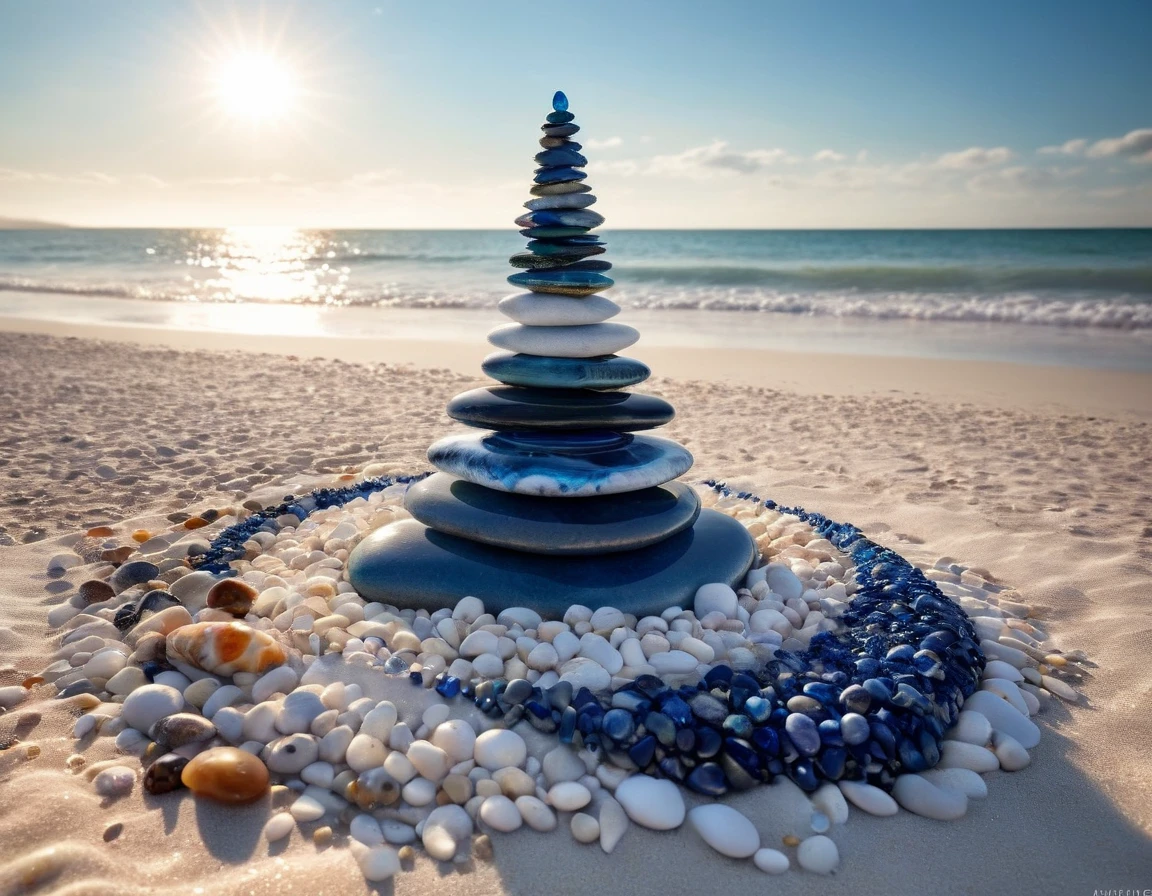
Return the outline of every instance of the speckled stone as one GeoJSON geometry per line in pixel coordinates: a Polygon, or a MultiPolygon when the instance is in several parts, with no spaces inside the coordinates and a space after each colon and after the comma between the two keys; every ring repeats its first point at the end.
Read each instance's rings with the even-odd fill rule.
{"type": "Polygon", "coordinates": [[[478,597],[489,612],[524,606],[548,618],[559,618],[573,603],[591,607],[611,606],[638,616],[658,614],[672,605],[687,606],[700,586],[710,582],[739,583],[756,555],[755,543],[741,524],[725,514],[705,509],[694,526],[647,548],[592,556],[546,556],[493,547],[431,530],[414,520],[404,520],[378,529],[356,547],[347,565],[348,579],[365,599],[430,611],[453,605],[463,594],[478,597]]]}
{"type": "Polygon", "coordinates": [[[486,357],[482,364],[483,372],[494,379],[512,385],[552,388],[613,389],[637,384],[647,379],[651,372],[647,365],[630,358],[611,355],[588,358],[560,358],[509,352],[495,352],[486,357]]]}
{"type": "Polygon", "coordinates": [[[693,524],[699,514],[700,503],[695,491],[679,481],[618,496],[562,500],[510,494],[489,489],[440,472],[408,488],[404,504],[415,519],[436,530],[481,542],[527,552],[559,555],[610,552],[644,547],[671,536],[693,524]]]}

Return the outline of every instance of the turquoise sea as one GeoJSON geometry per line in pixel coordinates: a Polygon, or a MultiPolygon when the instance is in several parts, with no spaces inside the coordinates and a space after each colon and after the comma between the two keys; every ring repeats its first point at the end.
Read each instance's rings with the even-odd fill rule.
{"type": "MultiPolygon", "coordinates": [[[[1016,341],[1026,348],[1047,344],[1104,355],[1084,361],[1092,366],[1152,367],[1152,229],[1057,230],[699,231],[605,231],[616,284],[611,297],[672,329],[675,321],[709,320],[708,326],[740,332],[746,341],[756,335],[792,331],[850,333],[856,329],[891,334],[895,353],[908,325],[917,324],[918,345],[945,324],[971,325],[968,340],[992,345],[998,357],[1016,341]]],[[[490,309],[498,298],[509,293],[507,256],[523,248],[524,240],[513,229],[487,231],[58,229],[35,231],[0,231],[0,314],[114,322],[162,323],[174,303],[184,306],[181,320],[228,321],[223,304],[276,308],[317,309],[490,309]],[[204,308],[198,318],[187,306],[204,308]]],[[[339,330],[337,311],[327,321],[339,330]]]]}

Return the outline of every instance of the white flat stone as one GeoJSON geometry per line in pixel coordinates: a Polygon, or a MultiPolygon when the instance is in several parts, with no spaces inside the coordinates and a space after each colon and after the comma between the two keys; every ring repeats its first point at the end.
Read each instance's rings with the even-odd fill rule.
{"type": "Polygon", "coordinates": [[[524,763],[527,753],[527,747],[522,737],[515,732],[505,729],[492,729],[479,735],[475,742],[475,759],[478,764],[489,771],[510,767],[519,767],[524,763]]]}
{"type": "Polygon", "coordinates": [[[736,810],[722,803],[713,803],[695,807],[688,814],[688,822],[708,845],[721,854],[733,858],[746,858],[752,856],[760,847],[760,837],[755,827],[746,817],[736,810]]]}
{"type": "Polygon", "coordinates": [[[682,796],[677,786],[669,780],[652,778],[646,775],[638,774],[625,779],[616,790],[615,797],[632,821],[653,830],[669,830],[677,828],[683,823],[686,811],[682,796]]]}
{"type": "Polygon", "coordinates": [[[981,690],[988,691],[1006,700],[1020,713],[1026,717],[1030,715],[1027,705],[1022,696],[1019,687],[1013,682],[1005,679],[985,678],[981,685],[981,690]]]}
{"type": "Polygon", "coordinates": [[[955,725],[946,732],[945,739],[959,741],[983,747],[988,743],[991,737],[992,728],[987,718],[978,712],[966,709],[961,711],[955,725]]]}
{"type": "Polygon", "coordinates": [[[1041,678],[1043,688],[1066,702],[1075,703],[1079,702],[1079,695],[1069,684],[1055,677],[1044,675],[1041,678]]]}
{"type": "Polygon", "coordinates": [[[899,807],[895,800],[887,793],[881,789],[863,782],[853,781],[842,781],[837,785],[846,799],[858,808],[872,815],[880,817],[892,816],[898,813],[899,807]]]}
{"type": "Polygon", "coordinates": [[[568,326],[594,324],[605,321],[619,313],[621,307],[609,299],[596,295],[580,298],[528,292],[506,297],[499,302],[498,310],[515,322],[529,326],[568,326]]]}
{"type": "Polygon", "coordinates": [[[952,790],[942,789],[919,775],[913,774],[906,774],[898,776],[891,793],[901,807],[921,816],[938,820],[954,820],[963,816],[967,808],[967,797],[962,793],[952,790]]]}
{"type": "Polygon", "coordinates": [[[622,806],[616,799],[606,798],[601,802],[599,815],[600,843],[601,848],[607,855],[612,853],[627,830],[628,826],[628,816],[622,806]]]}
{"type": "Polygon", "coordinates": [[[370,848],[358,854],[356,858],[359,867],[366,880],[372,882],[379,882],[390,878],[397,874],[401,868],[398,853],[390,847],[381,845],[370,848]]]}
{"type": "Polygon", "coordinates": [[[710,583],[700,587],[695,594],[693,607],[696,618],[701,619],[710,612],[721,612],[728,618],[735,618],[738,606],[738,599],[734,590],[728,585],[721,583],[710,583]]]}
{"type": "Polygon", "coordinates": [[[520,813],[514,802],[503,795],[495,795],[485,799],[480,809],[480,819],[491,828],[502,833],[508,833],[521,827],[523,820],[520,813]]]}
{"type": "Polygon", "coordinates": [[[1007,771],[1018,771],[1028,766],[1031,760],[1029,753],[1016,739],[999,730],[993,732],[992,741],[993,750],[1002,768],[1007,771]]]}
{"type": "Polygon", "coordinates": [[[585,807],[591,800],[591,794],[585,786],[578,782],[560,782],[551,787],[548,793],[548,802],[556,809],[562,811],[576,811],[585,807]]]}
{"type": "Polygon", "coordinates": [[[814,807],[828,817],[833,824],[844,824],[848,818],[849,810],[843,794],[839,788],[833,783],[825,783],[812,795],[811,800],[814,807]]]}
{"type": "Polygon", "coordinates": [[[121,717],[126,725],[146,733],[152,725],[160,719],[179,712],[184,706],[184,695],[177,689],[163,685],[149,684],[132,691],[122,703],[121,717]]]}
{"type": "Polygon", "coordinates": [[[263,829],[263,835],[268,842],[275,842],[288,836],[296,825],[296,819],[287,812],[281,812],[272,816],[265,825],[263,829]]]}
{"type": "Polygon", "coordinates": [[[462,807],[455,805],[445,805],[434,809],[424,823],[421,834],[423,845],[431,857],[440,861],[449,861],[454,857],[462,845],[468,844],[473,830],[472,820],[462,807]]]}
{"type": "Polygon", "coordinates": [[[965,701],[964,708],[979,712],[986,716],[994,729],[1010,735],[1026,749],[1031,749],[1038,745],[1040,738],[1039,728],[1033,722],[1002,698],[988,691],[978,691],[965,701]]]}
{"type": "Polygon", "coordinates": [[[776,875],[786,873],[789,869],[790,865],[788,857],[783,852],[769,848],[764,848],[757,851],[753,857],[753,862],[758,869],[766,873],[776,875]]]}
{"type": "Polygon", "coordinates": [[[596,818],[584,813],[577,813],[571,818],[570,828],[573,836],[579,843],[587,844],[595,842],[600,837],[600,825],[596,818]]]}
{"type": "Polygon", "coordinates": [[[472,758],[476,739],[475,731],[467,721],[460,719],[451,719],[437,726],[431,737],[431,742],[445,752],[453,763],[461,762],[472,758]]]}
{"type": "Polygon", "coordinates": [[[934,768],[921,773],[921,776],[938,787],[962,793],[970,799],[983,799],[987,797],[988,790],[983,778],[978,774],[968,769],[956,767],[957,768],[934,768]]]}
{"type": "Polygon", "coordinates": [[[515,805],[525,823],[534,830],[540,832],[548,832],[554,830],[557,825],[556,814],[543,801],[533,795],[524,795],[515,799],[515,805]]]}
{"type": "Polygon", "coordinates": [[[989,679],[998,678],[1016,682],[1025,680],[1020,670],[1013,666],[1000,660],[989,660],[986,664],[983,679],[989,679]]]}
{"type": "Polygon", "coordinates": [[[982,773],[998,770],[999,762],[994,753],[984,747],[962,741],[952,741],[946,740],[941,746],[941,757],[938,768],[963,768],[978,773],[982,773]]]}
{"type": "Polygon", "coordinates": [[[488,340],[494,347],[525,354],[550,357],[583,358],[614,354],[634,344],[639,338],[639,332],[630,326],[612,323],[597,323],[580,326],[526,326],[519,324],[510,324],[498,327],[488,334],[488,340]]]}

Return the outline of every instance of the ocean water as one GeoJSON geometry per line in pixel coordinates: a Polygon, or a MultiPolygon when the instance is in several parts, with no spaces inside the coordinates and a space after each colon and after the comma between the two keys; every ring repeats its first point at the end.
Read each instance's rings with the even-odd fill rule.
{"type": "MultiPolygon", "coordinates": [[[[1048,344],[1057,361],[1084,345],[1099,356],[1090,366],[1152,367],[1152,312],[1152,229],[1092,230],[825,231],[605,231],[616,286],[610,294],[627,309],[675,327],[695,328],[706,318],[708,326],[748,336],[773,330],[890,333],[892,342],[903,340],[914,322],[920,343],[939,346],[944,324],[969,324],[968,342],[998,347],[989,354],[1000,357],[1015,343],[1048,344]]],[[[222,304],[281,310],[282,319],[318,320],[304,309],[357,309],[356,320],[371,321],[370,309],[491,309],[496,300],[509,293],[507,257],[526,243],[514,230],[477,231],[64,229],[36,231],[0,231],[0,314],[46,314],[60,318],[151,323],[168,319],[224,321],[222,304]]]]}

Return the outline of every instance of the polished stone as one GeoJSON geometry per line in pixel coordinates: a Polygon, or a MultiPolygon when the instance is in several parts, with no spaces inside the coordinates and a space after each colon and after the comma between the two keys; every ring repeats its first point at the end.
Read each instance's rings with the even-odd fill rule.
{"type": "Polygon", "coordinates": [[[658,397],[634,393],[590,390],[526,388],[505,385],[471,390],[453,397],[447,405],[447,415],[458,421],[479,428],[501,431],[562,431],[596,429],[627,432],[657,428],[670,422],[675,414],[672,405],[658,397]]]}
{"type": "Polygon", "coordinates": [[[585,180],[588,174],[578,168],[567,166],[538,168],[535,172],[533,180],[535,184],[554,184],[558,183],[585,180]]]}
{"type": "Polygon", "coordinates": [[[531,239],[550,238],[567,238],[582,235],[591,228],[570,226],[551,226],[547,227],[536,227],[519,230],[520,234],[531,239]]]}
{"type": "Polygon", "coordinates": [[[565,226],[572,226],[588,228],[596,228],[605,222],[605,217],[589,209],[543,209],[528,212],[518,217],[514,222],[518,227],[565,226]]]}
{"type": "MultiPolygon", "coordinates": [[[[606,252],[606,247],[601,244],[575,244],[571,245],[560,242],[547,242],[539,240],[534,240],[529,243],[527,253],[547,260],[549,267],[564,265],[591,256],[602,254],[606,252]]],[[[526,253],[519,253],[512,258],[523,259],[526,253]]],[[[528,264],[518,264],[517,267],[528,267],[528,264]]]]}
{"type": "Polygon", "coordinates": [[[554,326],[528,327],[518,324],[508,324],[493,329],[488,335],[488,340],[494,347],[520,353],[552,357],[589,358],[613,354],[634,344],[639,338],[639,333],[631,326],[608,322],[581,326],[554,326]]]}
{"type": "Polygon", "coordinates": [[[515,322],[529,326],[572,326],[604,322],[619,313],[621,306],[602,296],[591,296],[580,298],[529,292],[504,297],[498,304],[498,310],[515,322]]]}
{"type": "Polygon", "coordinates": [[[615,284],[612,279],[594,271],[572,270],[562,268],[543,271],[537,270],[529,270],[511,275],[507,279],[510,284],[535,292],[568,296],[587,296],[610,288],[615,284]]]}
{"type": "Polygon", "coordinates": [[[549,556],[499,548],[429,529],[413,519],[378,528],[354,549],[346,565],[349,580],[361,597],[407,608],[434,610],[452,606],[465,594],[481,598],[487,611],[497,613],[510,607],[527,607],[548,618],[560,618],[573,603],[593,608],[611,606],[636,616],[657,615],[672,606],[688,606],[699,586],[717,581],[737,585],[757,554],[754,543],[740,523],[718,511],[704,510],[694,526],[647,548],[592,556],[549,556]]]}
{"type": "Polygon", "coordinates": [[[530,193],[535,196],[558,195],[572,193],[579,193],[590,192],[591,188],[589,185],[573,181],[568,182],[551,184],[534,184],[530,189],[530,193]]]}
{"type": "MultiPolygon", "coordinates": [[[[582,253],[578,255],[572,256],[540,255],[530,251],[518,252],[509,258],[510,266],[526,269],[554,269],[567,268],[572,265],[580,263],[580,259],[587,255],[603,254],[605,248],[601,247],[599,252],[582,253]]],[[[587,267],[588,262],[577,270],[585,270],[607,271],[611,269],[611,262],[599,261],[600,267],[587,267]]]]}
{"type": "Polygon", "coordinates": [[[537,154],[534,159],[539,166],[562,166],[583,167],[587,165],[587,158],[579,153],[567,148],[555,148],[545,150],[537,154]]]}
{"type": "Polygon", "coordinates": [[[574,114],[568,111],[558,111],[547,114],[546,121],[550,124],[563,124],[573,121],[575,117],[574,114]]]}
{"type": "Polygon", "coordinates": [[[580,131],[580,127],[572,123],[555,124],[549,124],[551,123],[540,126],[545,136],[552,137],[565,137],[573,135],[580,131]]]}
{"type": "Polygon", "coordinates": [[[493,489],[520,494],[559,497],[587,497],[633,491],[662,484],[684,474],[692,467],[692,455],[681,445],[658,437],[605,432],[585,431],[574,433],[505,433],[452,435],[436,442],[428,449],[428,458],[437,468],[471,482],[493,489]]]}
{"type": "Polygon", "coordinates": [[[695,491],[684,483],[674,482],[617,496],[565,499],[545,498],[498,492],[440,472],[411,486],[405,496],[405,507],[417,520],[438,531],[510,549],[554,555],[584,554],[635,549],[656,543],[692,525],[699,515],[700,501],[695,491]]]}
{"type": "Polygon", "coordinates": [[[559,112],[566,112],[569,108],[569,101],[566,95],[563,91],[557,90],[554,94],[552,101],[553,110],[559,112]]]}
{"type": "Polygon", "coordinates": [[[581,209],[589,207],[597,202],[597,197],[589,192],[584,194],[563,194],[558,196],[542,197],[526,201],[523,206],[530,210],[569,209],[581,209]]]}
{"type": "Polygon", "coordinates": [[[583,148],[582,144],[570,139],[562,137],[554,137],[544,136],[538,141],[541,146],[546,149],[561,147],[567,147],[579,152],[583,148]]]}
{"type": "Polygon", "coordinates": [[[591,358],[571,358],[549,357],[507,352],[495,352],[486,357],[482,364],[483,372],[498,381],[511,385],[552,388],[617,389],[640,383],[650,377],[650,368],[634,359],[613,355],[591,358]]]}

